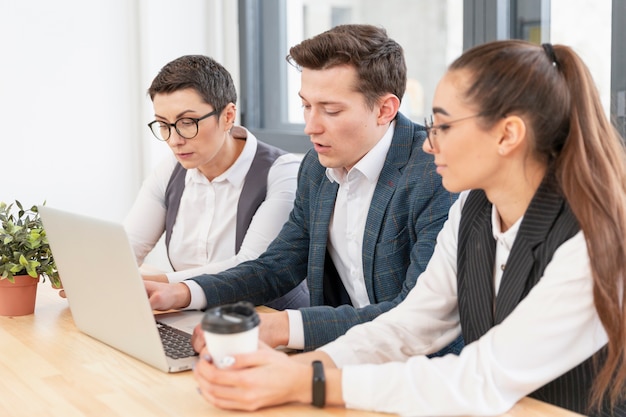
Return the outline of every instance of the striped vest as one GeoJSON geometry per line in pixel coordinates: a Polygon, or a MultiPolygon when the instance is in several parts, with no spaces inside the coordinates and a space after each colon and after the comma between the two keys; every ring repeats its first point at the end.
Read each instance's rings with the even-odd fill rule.
{"type": "MultiPolygon", "coordinates": [[[[555,179],[547,177],[537,191],[526,212],[509,256],[498,293],[494,303],[493,269],[495,260],[496,243],[492,233],[491,216],[492,205],[481,190],[471,191],[463,208],[460,225],[457,263],[458,297],[460,318],[463,336],[467,344],[477,340],[491,328],[504,320],[537,283],[559,246],[572,237],[580,230],[578,223],[569,206],[557,190],[555,179]]],[[[594,360],[602,361],[605,350],[603,349],[582,363],[529,395],[534,398],[583,414],[588,414],[591,388],[596,374],[594,360]]],[[[626,416],[626,404],[621,404],[611,412],[605,406],[599,416],[626,416]]]]}

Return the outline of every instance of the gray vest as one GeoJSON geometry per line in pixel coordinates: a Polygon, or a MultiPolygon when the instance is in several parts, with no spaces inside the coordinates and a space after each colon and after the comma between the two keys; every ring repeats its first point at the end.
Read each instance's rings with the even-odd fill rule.
{"type": "MultiPolygon", "coordinates": [[[[257,140],[257,150],[249,170],[246,176],[237,208],[235,253],[238,252],[253,217],[259,207],[265,199],[267,192],[267,179],[269,170],[277,158],[286,152],[257,140]]],[[[169,254],[169,246],[171,235],[176,219],[182,195],[185,185],[186,170],[179,162],[175,167],[166,188],[165,195],[166,216],[165,223],[165,242],[169,254]]]]}
{"type": "MultiPolygon", "coordinates": [[[[557,248],[580,231],[578,223],[569,206],[559,194],[554,180],[548,177],[541,185],[534,197],[525,215],[508,259],[494,307],[493,267],[495,261],[496,243],[492,235],[491,216],[492,206],[482,190],[471,191],[463,208],[459,231],[459,239],[457,259],[458,300],[461,326],[466,345],[478,339],[494,326],[502,322],[538,282],[557,248]]],[[[596,374],[593,361],[603,359],[605,353],[603,349],[598,353],[568,372],[530,394],[534,398],[587,415],[592,383],[596,374]]],[[[626,404],[622,403],[613,411],[615,416],[626,416],[626,404]]],[[[592,415],[610,415],[606,406],[601,414],[592,415]]]]}

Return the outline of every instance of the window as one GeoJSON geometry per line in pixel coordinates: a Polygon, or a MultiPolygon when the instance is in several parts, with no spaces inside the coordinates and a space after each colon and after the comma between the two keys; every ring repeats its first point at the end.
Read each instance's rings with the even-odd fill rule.
{"type": "Polygon", "coordinates": [[[242,36],[242,79],[248,83],[242,86],[242,124],[255,133],[260,139],[277,145],[294,152],[303,152],[310,148],[309,138],[302,133],[304,128],[300,100],[298,95],[300,76],[297,70],[289,65],[285,59],[290,46],[339,24],[352,23],[366,23],[383,26],[391,37],[403,46],[407,60],[408,76],[407,92],[402,99],[401,111],[413,120],[421,122],[426,114],[430,113],[430,101],[437,83],[449,63],[463,51],[463,0],[448,0],[435,2],[430,0],[386,0],[383,8],[378,0],[240,0],[240,22],[247,25],[242,36]],[[254,68],[249,66],[251,62],[255,62],[254,68]]]}
{"type": "Polygon", "coordinates": [[[386,0],[383,5],[377,0],[239,0],[241,56],[241,122],[262,140],[295,152],[303,152],[310,148],[309,138],[303,134],[303,122],[298,93],[300,74],[285,61],[290,46],[336,25],[346,23],[369,23],[385,27],[390,36],[405,48],[409,80],[400,111],[416,121],[422,121],[429,108],[436,84],[450,62],[470,46],[497,39],[518,38],[537,43],[549,42],[569,44],[580,54],[588,65],[599,88],[607,112],[624,136],[626,120],[626,82],[625,43],[621,41],[626,35],[626,6],[622,0],[605,1],[581,0],[386,0]]]}
{"type": "Polygon", "coordinates": [[[606,112],[624,138],[626,134],[626,44],[622,41],[626,36],[626,5],[623,0],[604,1],[582,0],[464,0],[465,19],[464,48],[496,39],[517,38],[537,43],[551,42],[569,45],[581,56],[589,68],[596,83],[606,112]]]}

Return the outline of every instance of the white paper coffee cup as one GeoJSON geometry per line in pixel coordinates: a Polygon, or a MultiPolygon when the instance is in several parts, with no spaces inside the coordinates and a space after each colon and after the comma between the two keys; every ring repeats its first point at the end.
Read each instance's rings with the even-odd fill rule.
{"type": "Polygon", "coordinates": [[[221,306],[207,310],[202,320],[202,327],[208,351],[212,358],[214,364],[219,367],[225,367],[231,365],[223,359],[236,354],[253,352],[258,349],[259,317],[251,303],[247,302],[238,302],[238,303],[221,306]]]}

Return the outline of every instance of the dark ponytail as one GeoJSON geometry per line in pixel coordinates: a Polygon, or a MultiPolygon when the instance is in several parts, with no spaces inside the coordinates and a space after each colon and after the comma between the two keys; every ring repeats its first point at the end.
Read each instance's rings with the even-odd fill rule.
{"type": "Polygon", "coordinates": [[[507,40],[480,45],[466,52],[450,66],[450,70],[464,70],[470,72],[471,82],[463,97],[480,109],[483,123],[490,125],[503,116],[511,114],[523,115],[529,126],[533,150],[537,157],[545,161],[558,178],[563,193],[575,215],[585,236],[593,278],[594,304],[609,339],[606,360],[601,366],[594,384],[591,401],[592,405],[598,407],[605,401],[615,404],[624,397],[626,386],[626,312],[624,307],[626,267],[626,157],[621,139],[606,117],[596,87],[586,66],[574,51],[567,46],[546,44],[541,46],[518,40],[507,40]]]}
{"type": "Polygon", "coordinates": [[[594,300],[596,309],[609,338],[607,356],[594,385],[592,403],[599,406],[605,395],[612,404],[623,398],[626,385],[626,364],[624,360],[626,336],[624,303],[626,268],[626,175],[624,150],[621,139],[606,117],[596,88],[588,69],[582,61],[569,47],[555,45],[555,52],[559,62],[559,67],[570,92],[570,114],[569,133],[557,163],[557,174],[564,193],[585,234],[594,282],[594,300]]]}

